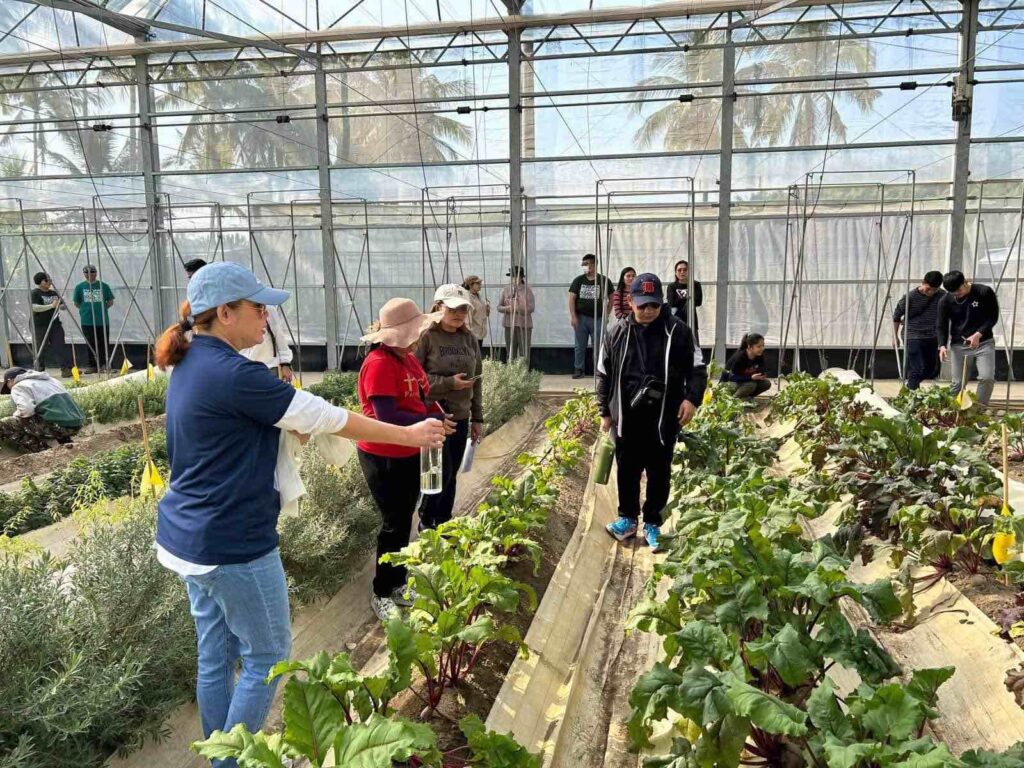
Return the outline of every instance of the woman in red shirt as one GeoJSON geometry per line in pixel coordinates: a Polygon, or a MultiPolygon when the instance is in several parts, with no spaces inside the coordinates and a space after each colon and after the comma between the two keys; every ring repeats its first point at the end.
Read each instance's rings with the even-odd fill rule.
{"type": "Polygon", "coordinates": [[[611,300],[613,313],[616,320],[627,318],[632,314],[631,291],[631,287],[636,275],[636,270],[631,267],[627,267],[622,270],[616,289],[611,295],[611,300]]]}
{"type": "MultiPolygon", "coordinates": [[[[392,298],[382,306],[375,331],[361,338],[372,346],[362,365],[358,380],[358,394],[364,416],[399,425],[408,425],[430,418],[445,418],[439,407],[428,413],[426,399],[429,389],[427,375],[413,353],[424,330],[440,320],[440,314],[423,314],[411,299],[392,298]]],[[[383,622],[397,613],[399,605],[407,606],[411,603],[403,595],[407,577],[405,568],[378,562],[382,554],[400,550],[408,544],[413,515],[420,493],[420,472],[419,449],[393,444],[359,441],[357,445],[359,462],[372,496],[381,513],[382,523],[377,542],[377,562],[370,605],[383,622]]],[[[450,433],[455,425],[446,421],[446,431],[450,433]]]]}

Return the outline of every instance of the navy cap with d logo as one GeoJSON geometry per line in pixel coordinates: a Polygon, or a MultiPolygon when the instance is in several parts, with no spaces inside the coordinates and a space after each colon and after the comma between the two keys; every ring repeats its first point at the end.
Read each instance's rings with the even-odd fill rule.
{"type": "Polygon", "coordinates": [[[631,290],[632,300],[633,306],[640,306],[653,303],[663,304],[663,293],[662,284],[659,278],[654,273],[643,273],[636,276],[633,282],[631,290]]]}

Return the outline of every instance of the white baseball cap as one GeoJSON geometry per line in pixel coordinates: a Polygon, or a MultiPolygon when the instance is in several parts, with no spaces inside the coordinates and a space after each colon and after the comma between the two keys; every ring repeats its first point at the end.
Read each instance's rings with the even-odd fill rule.
{"type": "Polygon", "coordinates": [[[470,297],[469,292],[461,286],[456,284],[445,284],[438,287],[434,295],[434,302],[440,301],[449,308],[456,309],[464,306],[468,308],[472,308],[472,303],[470,297]]]}

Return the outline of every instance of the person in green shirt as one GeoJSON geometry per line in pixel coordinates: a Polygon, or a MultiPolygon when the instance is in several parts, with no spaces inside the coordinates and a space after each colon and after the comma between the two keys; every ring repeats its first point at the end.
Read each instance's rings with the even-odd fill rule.
{"type": "Polygon", "coordinates": [[[84,372],[93,374],[101,367],[107,366],[109,314],[109,309],[114,302],[114,294],[109,285],[99,280],[96,266],[86,265],[83,269],[84,280],[75,287],[72,300],[79,311],[80,323],[88,348],[89,368],[84,372]]]}

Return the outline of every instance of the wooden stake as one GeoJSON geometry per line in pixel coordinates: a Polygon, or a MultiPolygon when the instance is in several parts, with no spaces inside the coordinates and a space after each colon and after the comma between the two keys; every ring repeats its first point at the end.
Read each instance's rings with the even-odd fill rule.
{"type": "MultiPolygon", "coordinates": [[[[1001,514],[1007,514],[1009,510],[1008,502],[1009,494],[1009,473],[1008,450],[1008,434],[1006,426],[1004,422],[1001,426],[1001,441],[1002,461],[1003,483],[1003,504],[1001,514]]],[[[1003,583],[1009,587],[1009,576],[1004,569],[1003,576],[1003,583]]]]}
{"type": "Polygon", "coordinates": [[[137,407],[142,431],[144,450],[147,461],[147,471],[152,462],[149,441],[148,430],[145,417],[143,400],[142,396],[137,396],[137,407]]]}
{"type": "Polygon", "coordinates": [[[960,393],[962,394],[967,388],[968,383],[967,378],[967,373],[969,357],[965,354],[962,371],[961,382],[961,386],[960,393]]]}

